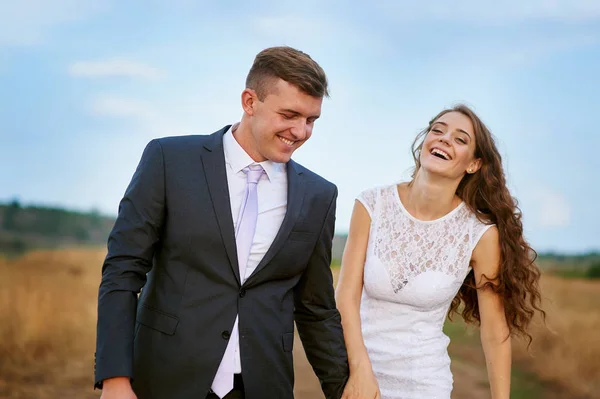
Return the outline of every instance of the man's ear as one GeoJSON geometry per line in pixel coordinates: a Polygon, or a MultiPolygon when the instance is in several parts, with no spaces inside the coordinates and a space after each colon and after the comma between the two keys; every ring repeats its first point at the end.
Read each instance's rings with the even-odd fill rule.
{"type": "Polygon", "coordinates": [[[255,107],[258,100],[256,93],[253,89],[246,88],[241,95],[242,107],[245,113],[249,115],[249,116],[253,116],[255,112],[255,107]]]}

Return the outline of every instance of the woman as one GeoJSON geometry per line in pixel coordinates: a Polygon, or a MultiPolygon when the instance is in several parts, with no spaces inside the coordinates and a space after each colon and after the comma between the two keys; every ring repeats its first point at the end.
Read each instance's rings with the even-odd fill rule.
{"type": "Polygon", "coordinates": [[[524,239],[520,213],[506,186],[500,155],[489,130],[467,106],[460,105],[439,113],[412,144],[416,167],[410,182],[367,190],[361,193],[355,203],[336,293],[336,297],[343,324],[350,365],[350,377],[342,398],[425,399],[450,399],[453,382],[447,350],[449,338],[441,331],[447,315],[460,310],[465,321],[479,324],[493,399],[509,398],[511,366],[511,335],[520,334],[532,338],[526,331],[535,310],[540,311],[539,272],[533,263],[534,252],[524,239]]]}

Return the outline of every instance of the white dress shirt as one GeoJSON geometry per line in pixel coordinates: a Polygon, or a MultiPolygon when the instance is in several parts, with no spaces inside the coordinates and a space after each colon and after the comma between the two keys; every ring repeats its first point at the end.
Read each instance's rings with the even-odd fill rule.
{"type": "MultiPolygon", "coordinates": [[[[224,135],[223,139],[224,151],[232,217],[235,230],[242,201],[245,192],[247,179],[243,169],[252,164],[260,164],[266,172],[259,181],[257,186],[258,208],[257,225],[247,264],[245,273],[241,278],[242,283],[251,275],[273,242],[279,230],[286,213],[287,205],[287,182],[286,165],[282,163],[276,163],[269,160],[257,163],[247,154],[234,137],[231,128],[224,135]]],[[[235,373],[241,373],[241,363],[239,349],[239,336],[236,330],[231,336],[235,344],[235,373]]],[[[234,125],[234,129],[238,126],[234,125]]]]}

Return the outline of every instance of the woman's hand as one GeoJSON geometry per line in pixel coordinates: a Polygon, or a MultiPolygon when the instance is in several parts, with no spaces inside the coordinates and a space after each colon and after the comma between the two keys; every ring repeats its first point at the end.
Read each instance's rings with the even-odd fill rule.
{"type": "Polygon", "coordinates": [[[354,371],[351,371],[348,381],[346,385],[341,399],[380,399],[381,395],[377,381],[370,365],[359,368],[354,371]]]}

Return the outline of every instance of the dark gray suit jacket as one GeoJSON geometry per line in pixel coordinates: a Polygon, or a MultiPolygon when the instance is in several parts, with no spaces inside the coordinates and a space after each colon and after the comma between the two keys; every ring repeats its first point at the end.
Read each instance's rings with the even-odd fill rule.
{"type": "Polygon", "coordinates": [[[337,193],[336,186],[293,161],[287,164],[288,186],[288,208],[282,225],[271,247],[253,273],[244,283],[240,282],[222,139],[227,127],[211,135],[172,137],[153,140],[148,144],[121,202],[117,219],[108,241],[108,253],[102,268],[102,280],[99,291],[97,341],[95,364],[95,386],[100,388],[104,379],[116,376],[129,376],[138,399],[205,399],[226,347],[235,318],[239,314],[240,350],[247,399],[285,399],[293,397],[294,377],[292,355],[295,321],[309,360],[320,381],[327,398],[339,398],[348,377],[348,364],[340,318],[335,302],[330,265],[337,193]]]}

